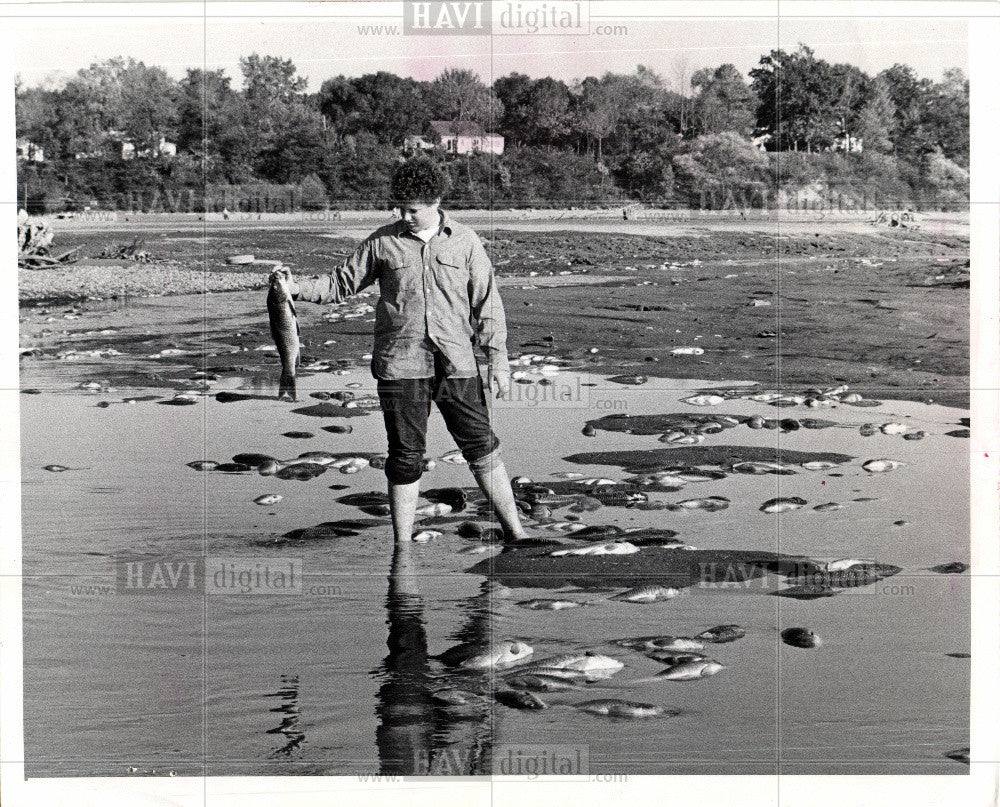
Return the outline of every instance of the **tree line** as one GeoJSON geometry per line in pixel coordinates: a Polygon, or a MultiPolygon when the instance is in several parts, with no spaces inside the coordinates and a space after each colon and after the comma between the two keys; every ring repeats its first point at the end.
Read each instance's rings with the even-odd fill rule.
{"type": "Polygon", "coordinates": [[[61,88],[16,86],[16,134],[44,150],[45,162],[19,161],[20,191],[51,206],[65,199],[116,199],[143,189],[164,192],[220,186],[295,187],[303,207],[386,203],[389,179],[407,135],[420,134],[433,141],[432,120],[471,121],[506,138],[504,155],[437,155],[451,173],[453,204],[548,204],[597,203],[636,199],[665,206],[705,205],[706,194],[735,194],[749,204],[784,190],[832,183],[857,195],[879,192],[949,204],[967,197],[969,146],[969,83],[962,70],[952,69],[936,83],[899,64],[872,76],[849,64],[829,64],[802,44],[795,51],[771,50],[745,78],[731,63],[668,79],[641,65],[632,73],[606,73],[570,83],[513,72],[488,85],[471,69],[448,68],[430,82],[385,72],[329,78],[312,94],[291,59],[253,54],[240,60],[242,84],[236,88],[224,70],[189,69],[179,82],[160,68],[120,57],[83,68],[61,88]],[[121,142],[131,143],[138,158],[121,158],[121,142]],[[164,141],[176,144],[176,154],[161,153],[164,141]]]}

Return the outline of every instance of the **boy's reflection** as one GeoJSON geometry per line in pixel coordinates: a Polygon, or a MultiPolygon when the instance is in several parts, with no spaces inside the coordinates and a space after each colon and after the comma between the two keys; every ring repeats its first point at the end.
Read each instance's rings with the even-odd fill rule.
{"type": "MultiPolygon", "coordinates": [[[[387,604],[389,635],[387,643],[389,652],[377,674],[386,678],[379,690],[377,713],[379,720],[376,736],[382,774],[487,775],[491,772],[492,716],[489,679],[461,675],[433,674],[428,660],[426,635],[423,617],[423,601],[418,588],[411,545],[398,542],[395,546],[388,584],[387,604]],[[464,691],[475,690],[467,703],[458,705],[442,702],[431,694],[452,685],[464,691]]],[[[488,592],[474,598],[469,621],[462,631],[461,640],[488,642],[489,636],[488,592]]]]}

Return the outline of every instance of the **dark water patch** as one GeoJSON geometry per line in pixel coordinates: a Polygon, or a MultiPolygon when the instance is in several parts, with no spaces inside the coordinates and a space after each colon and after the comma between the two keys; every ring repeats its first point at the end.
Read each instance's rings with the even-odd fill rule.
{"type": "Polygon", "coordinates": [[[276,396],[271,396],[256,394],[241,393],[225,391],[221,391],[215,395],[215,400],[220,403],[230,403],[254,400],[276,400],[276,396]]]}
{"type": "Polygon", "coordinates": [[[349,425],[328,425],[326,426],[322,426],[321,429],[330,433],[343,434],[351,433],[353,431],[353,427],[349,425]]]}
{"type": "Polygon", "coordinates": [[[944,433],[948,436],[958,438],[970,438],[972,432],[968,429],[957,429],[959,430],[954,430],[944,433]]]}
{"type": "Polygon", "coordinates": [[[382,522],[368,519],[341,519],[341,520],[325,522],[312,526],[293,529],[279,536],[260,541],[259,543],[268,545],[332,540],[337,538],[354,537],[369,529],[382,526],[382,522]]]}
{"type": "Polygon", "coordinates": [[[728,470],[738,463],[747,462],[764,462],[798,464],[817,461],[831,462],[839,464],[854,460],[854,456],[827,452],[810,452],[785,450],[764,446],[681,446],[674,448],[662,448],[646,450],[626,450],[578,453],[562,458],[566,461],[578,464],[619,466],[631,473],[643,473],[663,470],[679,465],[702,466],[713,466],[728,470]]]}
{"type": "Polygon", "coordinates": [[[231,462],[229,463],[222,463],[215,466],[214,469],[208,469],[226,473],[245,473],[254,469],[248,464],[237,462],[231,462]]]}
{"type": "Polygon", "coordinates": [[[804,586],[795,586],[774,592],[774,596],[790,598],[805,601],[831,597],[843,592],[842,589],[819,585],[806,585],[804,586]]]}
{"type": "Polygon", "coordinates": [[[269,455],[252,452],[248,452],[238,454],[232,457],[232,462],[245,464],[255,468],[269,461],[276,461],[276,458],[269,455]]]}
{"type": "Polygon", "coordinates": [[[930,568],[930,571],[941,574],[959,574],[963,573],[969,569],[969,565],[961,562],[951,562],[953,563],[941,564],[930,568]]]}
{"type": "Polygon", "coordinates": [[[659,435],[669,431],[697,432],[700,427],[716,424],[720,430],[731,428],[748,419],[744,416],[728,415],[715,415],[684,413],[670,413],[666,414],[629,416],[622,414],[610,415],[586,422],[594,428],[607,431],[643,435],[659,435]]]}
{"type": "Polygon", "coordinates": [[[387,493],[379,491],[371,491],[350,494],[337,498],[338,502],[356,507],[369,506],[380,504],[388,504],[389,500],[387,493]]]}
{"type": "Polygon", "coordinates": [[[793,557],[769,552],[742,550],[658,550],[652,547],[631,555],[574,556],[550,557],[551,549],[508,549],[498,556],[484,560],[467,570],[471,574],[482,574],[508,587],[542,588],[553,589],[572,585],[584,590],[606,590],[612,588],[627,588],[642,584],[656,584],[678,588],[684,588],[700,584],[717,584],[721,590],[731,590],[731,585],[744,585],[748,591],[758,587],[763,592],[764,586],[754,586],[751,581],[762,578],[767,574],[768,566],[793,557]]]}
{"type": "Polygon", "coordinates": [[[324,402],[306,407],[302,407],[292,410],[293,413],[306,416],[323,418],[330,417],[343,417],[348,418],[364,416],[370,414],[370,409],[358,407],[348,407],[328,402],[324,402]]]}

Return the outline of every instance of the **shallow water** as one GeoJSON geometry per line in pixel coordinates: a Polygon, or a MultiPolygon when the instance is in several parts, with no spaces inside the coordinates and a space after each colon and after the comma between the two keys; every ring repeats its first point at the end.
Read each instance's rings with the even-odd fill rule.
{"type": "MultiPolygon", "coordinates": [[[[667,527],[698,549],[765,550],[820,559],[872,558],[904,569],[885,581],[809,602],[771,596],[782,581],[771,575],[742,587],[685,589],[681,597],[647,606],[611,601],[599,590],[494,589],[486,577],[465,571],[487,556],[457,554],[470,544],[447,525],[443,536],[395,558],[387,518],[351,537],[268,545],[284,532],[340,519],[370,518],[337,498],[385,487],[380,470],[344,475],[332,470],[308,482],[192,470],[185,463],[255,451],[286,459],[311,450],[378,452],[385,449],[380,415],[352,418],[350,435],[329,434],[318,427],[339,421],[297,416],[290,405],[262,399],[222,405],[210,397],[187,408],[119,401],[156,390],[121,390],[99,394],[59,391],[21,397],[24,563],[26,760],[29,776],[180,774],[239,775],[427,772],[487,774],[512,743],[587,747],[592,773],[966,773],[969,768],[943,755],[968,743],[968,661],[944,654],[970,651],[968,575],[934,575],[927,566],[968,559],[968,441],[946,436],[968,412],[893,400],[877,408],[779,409],[743,399],[700,408],[677,402],[708,382],[653,380],[637,388],[566,372],[550,388],[514,386],[520,400],[496,403],[494,419],[509,471],[543,481],[565,469],[618,480],[627,475],[619,467],[571,464],[561,458],[584,451],[663,449],[655,436],[579,432],[584,422],[607,414],[680,412],[827,418],[844,427],[783,433],[739,426],[707,437],[703,445],[751,445],[848,454],[856,459],[829,472],[729,477],[651,496],[666,502],[722,495],[732,502],[723,512],[668,512],[607,507],[581,516],[587,524],[667,527]],[[618,675],[575,692],[540,695],[552,708],[531,713],[500,706],[489,697],[489,677],[449,671],[432,657],[459,642],[510,637],[529,642],[536,658],[570,650],[598,650],[626,663],[618,675]],[[203,588],[127,593],[113,565],[124,554],[152,563],[242,559],[276,568],[289,559],[300,562],[305,593],[208,593],[203,588]],[[612,640],[652,634],[690,635],[725,622],[740,624],[747,638],[704,651],[727,667],[709,680],[637,683],[663,666],[612,640]],[[632,721],[595,717],[567,705],[601,696],[648,702],[680,711],[676,717],[632,721]],[[860,438],[858,424],[891,420],[927,430],[921,442],[883,435],[860,438]],[[811,627],[824,639],[823,647],[806,651],[782,644],[778,633],[787,626],[811,627]],[[592,606],[563,611],[531,611],[515,605],[522,599],[550,597],[591,600],[592,606]],[[429,694],[446,686],[474,692],[467,707],[444,707],[429,694]],[[809,506],[779,515],[758,512],[774,496],[802,496],[809,506]],[[877,457],[908,463],[890,474],[868,474],[860,464],[877,457]],[[263,493],[280,493],[285,499],[265,508],[252,502],[263,493]],[[280,435],[292,430],[314,432],[314,439],[294,440],[280,435]],[[832,500],[844,507],[817,513],[811,507],[832,500]],[[52,462],[75,469],[59,473],[42,470],[52,462]]],[[[369,393],[375,385],[364,369],[343,376],[317,374],[303,380],[299,407],[312,389],[335,390],[358,380],[369,393]]],[[[425,487],[470,486],[468,469],[442,462],[425,476],[425,487]]],[[[431,416],[429,457],[454,449],[438,414],[431,416]]]]}

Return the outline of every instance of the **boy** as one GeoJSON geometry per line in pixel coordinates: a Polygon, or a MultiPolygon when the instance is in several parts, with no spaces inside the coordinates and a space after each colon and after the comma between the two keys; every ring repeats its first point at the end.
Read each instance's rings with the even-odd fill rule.
{"type": "Polygon", "coordinates": [[[399,165],[392,179],[392,193],[402,219],[373,232],[341,266],[329,275],[295,282],[287,268],[275,269],[286,274],[292,299],[320,303],[340,302],[378,280],[381,295],[376,307],[375,340],[371,369],[377,383],[389,445],[386,473],[395,542],[411,540],[425,447],[427,422],[432,400],[437,404],[448,428],[501,523],[507,541],[526,539],[497,440],[490,425],[487,401],[473,352],[473,343],[481,345],[489,361],[487,388],[499,398],[510,389],[505,316],[489,258],[475,233],[439,209],[447,184],[439,167],[424,157],[399,165]]]}

